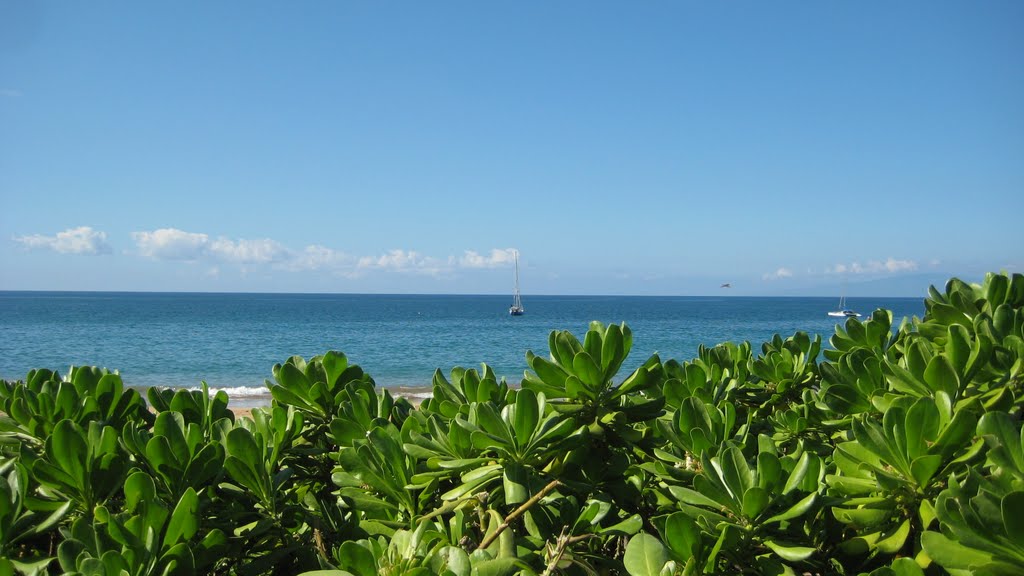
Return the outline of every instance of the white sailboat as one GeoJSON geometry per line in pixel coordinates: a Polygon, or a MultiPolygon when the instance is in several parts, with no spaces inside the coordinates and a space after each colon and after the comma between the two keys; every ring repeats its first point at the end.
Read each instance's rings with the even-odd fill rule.
{"type": "Polygon", "coordinates": [[[515,276],[514,299],[512,304],[509,309],[509,314],[513,316],[523,315],[525,311],[521,302],[519,286],[518,261],[518,251],[514,251],[515,267],[515,276]]]}
{"type": "Polygon", "coordinates": [[[841,295],[839,303],[838,310],[827,312],[828,316],[833,317],[860,317],[860,314],[846,307],[845,296],[845,284],[844,282],[843,293],[841,295]]]}

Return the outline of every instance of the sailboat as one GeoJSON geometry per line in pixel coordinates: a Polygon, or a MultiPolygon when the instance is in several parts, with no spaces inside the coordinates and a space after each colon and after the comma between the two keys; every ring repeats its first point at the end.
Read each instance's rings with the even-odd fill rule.
{"type": "Polygon", "coordinates": [[[519,285],[518,262],[518,251],[514,251],[515,267],[515,283],[513,304],[509,307],[509,314],[513,316],[518,316],[523,315],[525,311],[522,305],[520,296],[519,285]]]}
{"type": "Polygon", "coordinates": [[[860,314],[846,307],[845,296],[845,282],[844,284],[843,293],[840,298],[838,310],[827,312],[828,316],[833,317],[860,317],[860,314]]]}

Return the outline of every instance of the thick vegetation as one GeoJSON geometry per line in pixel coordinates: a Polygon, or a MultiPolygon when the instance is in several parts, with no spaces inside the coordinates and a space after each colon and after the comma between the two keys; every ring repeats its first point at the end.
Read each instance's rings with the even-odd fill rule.
{"type": "Polygon", "coordinates": [[[925,300],[926,316],[893,326],[891,313],[881,310],[837,328],[829,349],[804,333],[774,338],[755,350],[747,343],[703,347],[686,363],[652,357],[629,375],[618,376],[634,339],[627,326],[592,324],[582,342],[564,330],[550,334],[548,355],[526,354],[529,368],[519,387],[497,380],[489,367],[434,373],[432,398],[418,407],[375,387],[372,378],[335,351],[307,361],[296,356],[273,368],[272,406],[236,420],[223,393],[149,389],[146,400],[114,374],[85,366],[61,375],[43,368],[0,388],[0,574],[168,575],[173,574],[441,575],[564,574],[750,574],[995,575],[1024,574],[1024,389],[1024,276],[991,273],[979,287],[954,280],[925,300]]]}

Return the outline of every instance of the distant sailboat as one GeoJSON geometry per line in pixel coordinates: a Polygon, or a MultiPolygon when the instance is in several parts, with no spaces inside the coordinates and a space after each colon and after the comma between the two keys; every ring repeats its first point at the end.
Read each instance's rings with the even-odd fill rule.
{"type": "Polygon", "coordinates": [[[518,263],[518,251],[514,251],[515,267],[515,276],[514,299],[512,304],[509,309],[509,314],[513,316],[518,316],[523,315],[525,311],[521,302],[519,286],[518,263]]]}
{"type": "Polygon", "coordinates": [[[845,282],[844,284],[843,291],[839,303],[838,310],[827,312],[828,316],[833,317],[860,317],[860,314],[846,307],[845,296],[845,282]]]}

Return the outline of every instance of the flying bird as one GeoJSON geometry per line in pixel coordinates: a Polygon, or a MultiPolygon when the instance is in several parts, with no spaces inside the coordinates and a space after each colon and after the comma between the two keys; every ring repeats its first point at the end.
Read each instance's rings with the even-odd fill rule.
{"type": "Polygon", "coordinates": [[[723,283],[721,286],[721,288],[731,288],[731,283],[723,283]]]}

